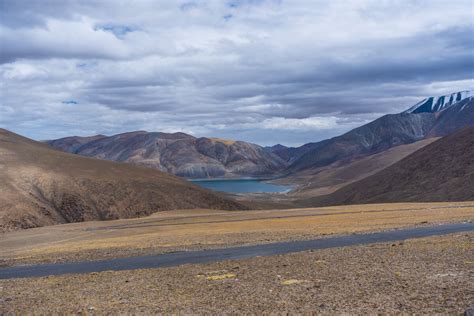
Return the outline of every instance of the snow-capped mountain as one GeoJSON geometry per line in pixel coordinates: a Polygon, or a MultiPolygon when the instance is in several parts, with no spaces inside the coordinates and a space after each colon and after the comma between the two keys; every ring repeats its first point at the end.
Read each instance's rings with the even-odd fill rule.
{"type": "Polygon", "coordinates": [[[457,92],[447,95],[440,96],[434,97],[429,97],[424,99],[407,110],[406,109],[405,113],[423,113],[425,112],[432,113],[441,111],[461,101],[474,96],[474,90],[467,91],[463,91],[457,92]]]}
{"type": "MultiPolygon", "coordinates": [[[[453,93],[448,95],[436,97],[428,97],[402,113],[386,115],[360,127],[352,130],[341,136],[315,143],[310,143],[298,148],[284,151],[280,157],[290,162],[289,172],[297,172],[324,167],[336,162],[348,161],[381,152],[393,147],[405,144],[409,144],[429,137],[443,137],[464,128],[474,126],[474,90],[453,93]],[[302,151],[303,153],[295,157],[287,157],[289,153],[294,155],[302,151]]],[[[280,150],[274,153],[281,155],[280,150]]]]}

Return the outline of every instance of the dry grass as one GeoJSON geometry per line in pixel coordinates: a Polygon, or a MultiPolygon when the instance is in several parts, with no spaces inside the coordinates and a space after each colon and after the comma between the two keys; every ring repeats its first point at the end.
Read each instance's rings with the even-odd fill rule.
{"type": "Polygon", "coordinates": [[[328,314],[432,314],[459,315],[474,302],[474,271],[472,263],[474,256],[474,233],[462,234],[409,240],[402,243],[393,243],[330,249],[275,256],[158,269],[97,273],[8,280],[0,280],[0,314],[69,314],[73,313],[100,314],[146,313],[217,314],[307,313],[328,314]]]}
{"type": "Polygon", "coordinates": [[[219,138],[212,137],[210,138],[209,139],[214,142],[218,142],[222,143],[226,145],[232,145],[237,142],[235,140],[231,140],[219,138]]]}
{"type": "Polygon", "coordinates": [[[307,239],[325,235],[375,231],[418,225],[465,221],[474,219],[474,202],[460,202],[458,203],[410,203],[363,205],[310,209],[243,211],[228,212],[207,210],[193,211],[174,211],[158,213],[146,218],[100,222],[92,222],[52,226],[4,234],[0,240],[1,258],[4,264],[11,264],[35,262],[50,262],[74,260],[84,260],[166,252],[180,250],[226,247],[234,245],[262,243],[296,239],[307,239]]]}

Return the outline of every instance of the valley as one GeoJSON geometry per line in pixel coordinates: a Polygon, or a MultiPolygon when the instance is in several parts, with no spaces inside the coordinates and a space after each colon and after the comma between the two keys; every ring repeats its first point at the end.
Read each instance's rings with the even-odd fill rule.
{"type": "Polygon", "coordinates": [[[465,149],[473,147],[474,103],[469,90],[435,98],[430,97],[401,113],[386,115],[340,136],[295,148],[290,148],[280,145],[265,147],[249,143],[212,137],[195,137],[184,133],[132,132],[110,136],[70,137],[39,143],[2,129],[0,136],[0,164],[8,167],[0,169],[3,178],[1,199],[4,206],[0,211],[0,226],[3,231],[62,223],[146,216],[158,211],[177,209],[282,209],[347,204],[401,202],[464,201],[474,200],[472,185],[474,179],[473,152],[465,149]]]}
{"type": "Polygon", "coordinates": [[[45,302],[37,311],[93,314],[114,312],[253,313],[277,311],[336,313],[377,311],[382,313],[405,312],[463,312],[474,298],[469,286],[472,282],[474,199],[474,137],[472,97],[463,92],[449,97],[428,98],[403,113],[388,115],[334,138],[292,149],[281,145],[269,147],[218,138],[199,138],[182,133],[132,132],[111,136],[71,137],[45,142],[37,142],[6,130],[0,130],[0,190],[0,237],[0,313],[24,312],[35,302],[45,302]]]}
{"type": "Polygon", "coordinates": [[[0,316],[21,315],[236,315],[455,315],[474,316],[474,0],[347,0],[290,1],[274,0],[133,0],[0,0],[0,316]]]}
{"type": "MultiPolygon", "coordinates": [[[[291,201],[330,194],[347,185],[375,174],[438,139],[474,125],[474,99],[471,91],[460,91],[449,95],[428,97],[400,113],[386,115],[337,137],[293,148],[280,145],[262,147],[256,144],[212,137],[196,137],[183,133],[169,133],[137,131],[110,136],[99,135],[87,137],[76,136],[47,141],[49,146],[74,154],[133,164],[160,170],[190,179],[231,179],[235,180],[253,178],[273,179],[273,184],[292,185],[294,189],[286,200],[291,201]]],[[[261,200],[265,195],[260,195],[256,200],[261,200]]],[[[246,190],[249,194],[257,191],[246,190]]]]}

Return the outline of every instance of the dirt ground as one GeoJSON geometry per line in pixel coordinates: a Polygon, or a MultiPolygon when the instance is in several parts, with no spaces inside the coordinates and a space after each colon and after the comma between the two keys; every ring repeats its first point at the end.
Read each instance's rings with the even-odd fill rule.
{"type": "Polygon", "coordinates": [[[29,263],[89,260],[147,254],[155,254],[183,250],[205,249],[299,239],[310,239],[331,235],[385,230],[404,227],[474,220],[474,201],[462,203],[411,203],[360,205],[311,209],[303,209],[259,211],[214,211],[210,210],[192,211],[174,211],[158,213],[146,218],[99,222],[90,222],[60,225],[24,230],[0,235],[0,264],[4,266],[29,263]]]}
{"type": "Polygon", "coordinates": [[[409,240],[404,242],[378,244],[330,249],[276,256],[158,269],[97,273],[0,281],[0,314],[24,314],[28,313],[55,314],[179,313],[234,314],[288,313],[349,314],[405,313],[428,314],[462,314],[474,301],[474,232],[409,240]]]}

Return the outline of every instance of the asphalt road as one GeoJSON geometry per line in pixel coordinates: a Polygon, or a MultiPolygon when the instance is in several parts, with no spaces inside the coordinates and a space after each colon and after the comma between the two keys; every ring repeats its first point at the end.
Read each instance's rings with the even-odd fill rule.
{"type": "Polygon", "coordinates": [[[47,264],[17,266],[0,269],[0,279],[39,277],[51,275],[76,274],[106,271],[111,270],[116,271],[168,267],[189,264],[206,263],[225,260],[242,259],[260,256],[278,255],[304,251],[366,244],[399,241],[407,239],[442,235],[461,232],[474,231],[474,223],[451,224],[403,229],[365,234],[356,234],[300,241],[282,242],[248,246],[243,246],[219,249],[179,252],[145,256],[140,256],[94,261],[47,264]]]}

